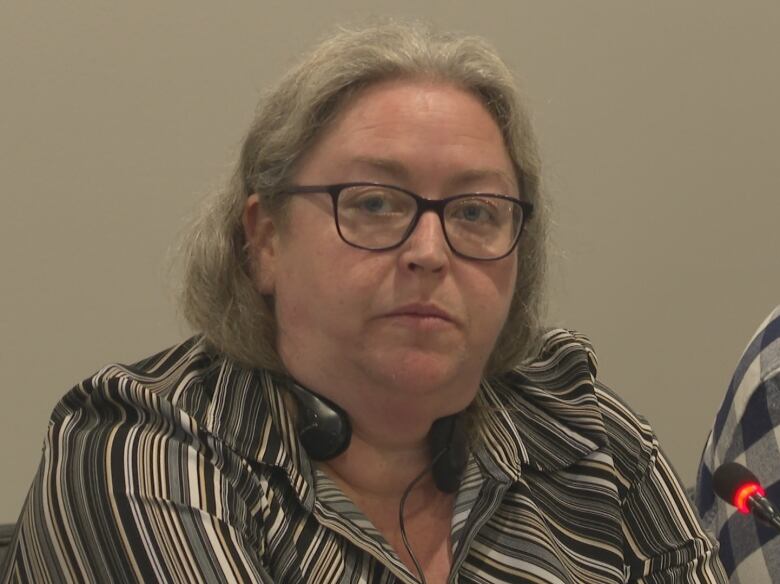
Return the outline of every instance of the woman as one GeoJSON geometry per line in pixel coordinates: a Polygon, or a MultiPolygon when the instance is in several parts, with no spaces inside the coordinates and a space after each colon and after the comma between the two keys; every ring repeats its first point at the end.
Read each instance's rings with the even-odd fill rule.
{"type": "Polygon", "coordinates": [[[42,465],[25,507],[7,575],[16,580],[337,582],[721,582],[722,570],[649,427],[595,380],[595,357],[584,338],[563,330],[542,333],[539,321],[545,222],[535,145],[510,74],[495,53],[478,40],[437,35],[419,26],[388,25],[338,34],[321,45],[263,98],[231,185],[197,220],[183,255],[188,259],[182,306],[199,336],[132,366],[111,365],[70,392],[53,413],[42,465]]]}

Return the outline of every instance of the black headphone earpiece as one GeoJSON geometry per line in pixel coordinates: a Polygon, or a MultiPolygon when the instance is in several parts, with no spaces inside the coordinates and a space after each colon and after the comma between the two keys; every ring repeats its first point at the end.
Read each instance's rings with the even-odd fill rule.
{"type": "Polygon", "coordinates": [[[324,397],[302,386],[296,382],[292,381],[286,385],[291,391],[299,406],[296,424],[296,429],[301,443],[310,457],[317,461],[324,461],[334,458],[344,452],[349,445],[351,438],[351,426],[348,415],[341,407],[324,397]]]}
{"type": "Polygon", "coordinates": [[[434,461],[432,472],[435,483],[440,491],[447,493],[453,493],[457,491],[467,464],[469,451],[465,417],[461,412],[435,420],[429,432],[429,442],[432,456],[434,461]]]}
{"type": "MultiPolygon", "coordinates": [[[[299,405],[296,428],[302,446],[313,460],[322,461],[332,459],[344,452],[350,444],[352,430],[348,415],[339,405],[290,379],[286,385],[299,405]]],[[[432,471],[434,482],[441,491],[448,493],[456,492],[468,460],[468,441],[465,425],[464,416],[458,413],[438,419],[433,423],[428,437],[432,456],[434,460],[432,471]]]]}

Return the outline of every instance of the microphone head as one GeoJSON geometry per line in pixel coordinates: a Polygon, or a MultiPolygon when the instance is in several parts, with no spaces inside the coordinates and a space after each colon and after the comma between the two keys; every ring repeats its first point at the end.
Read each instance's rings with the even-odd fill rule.
{"type": "Polygon", "coordinates": [[[747,504],[750,497],[756,494],[764,497],[765,493],[756,476],[749,470],[737,462],[729,462],[720,466],[713,474],[713,489],[720,498],[737,508],[741,513],[749,513],[749,509],[747,504]]]}

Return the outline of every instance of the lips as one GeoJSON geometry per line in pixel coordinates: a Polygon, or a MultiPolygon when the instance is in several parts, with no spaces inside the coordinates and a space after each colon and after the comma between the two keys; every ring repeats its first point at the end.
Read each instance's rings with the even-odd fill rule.
{"type": "Polygon", "coordinates": [[[421,319],[434,318],[446,321],[455,324],[456,320],[450,313],[434,304],[418,303],[413,303],[395,309],[385,315],[389,317],[416,317],[421,319]]]}

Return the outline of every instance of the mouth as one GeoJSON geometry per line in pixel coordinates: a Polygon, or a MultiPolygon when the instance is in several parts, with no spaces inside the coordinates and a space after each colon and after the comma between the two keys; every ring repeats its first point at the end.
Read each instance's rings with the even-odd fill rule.
{"type": "Polygon", "coordinates": [[[404,319],[411,321],[428,322],[438,322],[456,324],[455,318],[442,308],[432,304],[424,304],[416,303],[403,306],[393,310],[385,315],[386,317],[404,319]]]}

